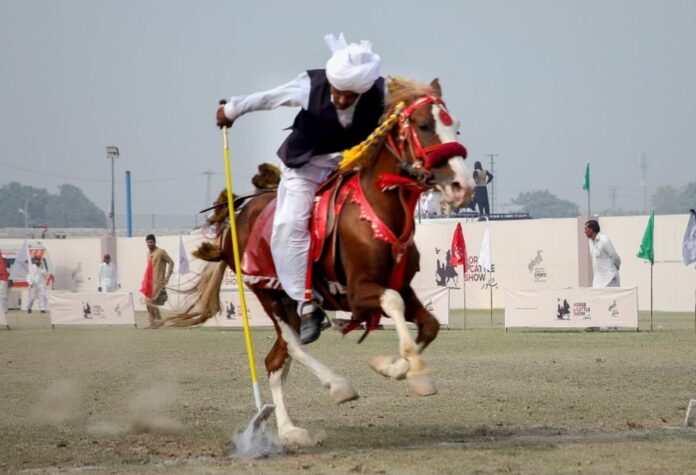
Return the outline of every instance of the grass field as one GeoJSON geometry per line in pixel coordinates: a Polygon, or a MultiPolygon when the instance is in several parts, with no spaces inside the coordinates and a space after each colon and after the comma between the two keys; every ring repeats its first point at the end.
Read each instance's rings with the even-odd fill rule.
{"type": "MultiPolygon", "coordinates": [[[[313,354],[351,381],[362,398],[338,407],[308,371],[295,364],[290,375],[287,403],[295,422],[322,439],[321,445],[307,449],[293,448],[285,455],[259,460],[231,460],[225,456],[231,435],[246,425],[255,412],[242,333],[228,330],[144,330],[145,315],[137,315],[140,328],[51,328],[47,316],[14,311],[9,315],[10,331],[0,331],[0,473],[303,473],[434,474],[438,473],[507,474],[624,473],[695,474],[696,429],[681,427],[689,399],[696,399],[696,337],[693,314],[655,314],[651,333],[648,316],[640,314],[640,331],[598,332],[502,331],[502,311],[495,312],[492,329],[488,312],[468,311],[467,331],[462,331],[462,314],[454,313],[451,329],[444,329],[425,355],[440,393],[424,399],[412,394],[405,383],[382,378],[366,366],[371,355],[396,353],[396,334],[391,330],[377,331],[357,346],[357,334],[344,337],[330,331],[309,347],[313,354]]],[[[275,336],[269,329],[253,331],[263,400],[271,402],[261,362],[275,336]]]]}

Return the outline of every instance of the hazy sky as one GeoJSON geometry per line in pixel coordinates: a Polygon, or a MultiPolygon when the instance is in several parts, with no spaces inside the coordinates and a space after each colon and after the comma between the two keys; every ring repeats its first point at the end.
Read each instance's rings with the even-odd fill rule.
{"type": "MultiPolygon", "coordinates": [[[[213,171],[213,195],[225,184],[220,132],[213,123],[218,99],[270,88],[290,80],[305,69],[323,67],[330,54],[323,41],[324,34],[344,32],[349,42],[368,38],[383,60],[382,73],[426,81],[439,76],[450,111],[462,121],[461,140],[470,151],[470,168],[477,159],[490,169],[488,154],[495,154],[496,201],[500,209],[520,192],[547,189],[559,197],[576,202],[584,213],[587,201],[581,187],[586,161],[591,160],[593,213],[612,207],[612,189],[617,209],[643,209],[641,155],[646,156],[649,194],[659,185],[681,185],[696,180],[696,92],[696,0],[430,0],[426,2],[362,0],[346,2],[316,1],[195,1],[0,0],[0,185],[15,181],[56,192],[61,183],[75,184],[106,212],[110,201],[110,165],[104,146],[118,145],[116,215],[125,213],[124,171],[132,171],[134,214],[194,214],[205,205],[207,170],[213,171]]],[[[235,192],[250,190],[249,179],[261,161],[276,161],[275,153],[297,109],[286,108],[242,116],[230,132],[235,192]]]]}

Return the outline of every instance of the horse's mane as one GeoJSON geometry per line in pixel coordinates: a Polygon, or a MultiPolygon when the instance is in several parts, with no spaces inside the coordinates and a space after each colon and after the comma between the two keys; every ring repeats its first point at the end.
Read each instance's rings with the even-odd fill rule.
{"type": "Polygon", "coordinates": [[[407,102],[434,93],[432,87],[423,83],[398,77],[389,77],[387,85],[387,94],[385,98],[385,106],[386,112],[381,123],[365,140],[350,149],[343,152],[343,157],[339,165],[340,171],[345,172],[365,165],[373,157],[378,146],[382,144],[387,135],[398,120],[398,115],[407,102]]]}
{"type": "Polygon", "coordinates": [[[433,89],[430,85],[413,80],[409,80],[401,77],[390,77],[387,84],[387,94],[385,101],[386,110],[390,110],[401,102],[409,102],[420,97],[433,94],[433,89]]]}

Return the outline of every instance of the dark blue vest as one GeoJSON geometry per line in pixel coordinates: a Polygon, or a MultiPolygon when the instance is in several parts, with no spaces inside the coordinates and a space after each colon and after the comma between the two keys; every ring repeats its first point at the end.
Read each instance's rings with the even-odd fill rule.
{"type": "Polygon", "coordinates": [[[312,156],[343,151],[363,141],[379,125],[379,121],[384,111],[384,80],[380,77],[370,89],[361,96],[356,108],[351,126],[345,129],[338,120],[335,106],[331,100],[330,86],[324,69],[307,71],[311,82],[309,101],[307,110],[302,109],[297,115],[291,128],[292,131],[280,147],[277,153],[285,165],[292,168],[298,168],[309,162],[312,156]]]}

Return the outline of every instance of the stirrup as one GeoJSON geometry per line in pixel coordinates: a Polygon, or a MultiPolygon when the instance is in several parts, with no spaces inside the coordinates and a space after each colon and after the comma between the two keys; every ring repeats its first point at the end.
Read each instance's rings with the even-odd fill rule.
{"type": "Polygon", "coordinates": [[[323,328],[322,324],[327,316],[319,306],[312,313],[307,316],[303,316],[301,319],[300,336],[300,340],[303,345],[309,344],[318,339],[323,328]]]}

